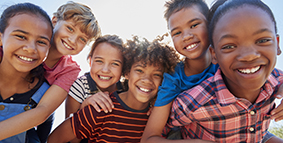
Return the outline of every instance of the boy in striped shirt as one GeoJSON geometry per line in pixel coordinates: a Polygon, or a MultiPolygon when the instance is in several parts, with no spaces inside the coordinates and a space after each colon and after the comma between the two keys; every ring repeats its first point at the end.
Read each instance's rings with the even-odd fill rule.
{"type": "Polygon", "coordinates": [[[127,90],[119,94],[116,92],[110,95],[114,105],[114,107],[110,113],[98,112],[90,105],[87,106],[73,115],[73,116],[65,121],[53,131],[49,138],[49,142],[68,142],[76,137],[81,139],[84,138],[88,138],[90,142],[139,142],[148,118],[147,114],[150,103],[156,95],[158,88],[161,83],[164,72],[172,72],[178,60],[175,50],[167,45],[160,44],[157,40],[150,42],[134,37],[133,40],[128,40],[124,54],[125,58],[125,71],[123,72],[127,82],[125,82],[127,90]]]}

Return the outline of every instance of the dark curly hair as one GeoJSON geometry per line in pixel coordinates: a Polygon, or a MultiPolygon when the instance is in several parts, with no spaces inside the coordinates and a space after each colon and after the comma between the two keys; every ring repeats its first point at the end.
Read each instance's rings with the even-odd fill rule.
{"type": "MultiPolygon", "coordinates": [[[[167,44],[161,42],[163,39],[164,35],[162,36],[157,38],[151,42],[144,38],[140,38],[137,36],[133,36],[132,40],[127,40],[125,47],[124,55],[126,59],[124,63],[125,67],[124,76],[130,72],[131,68],[135,63],[140,62],[145,65],[149,65],[160,66],[162,67],[163,72],[171,73],[174,72],[175,67],[179,61],[179,56],[173,47],[172,47],[167,44]]],[[[125,81],[124,85],[126,88],[127,91],[127,82],[125,81]]]]}

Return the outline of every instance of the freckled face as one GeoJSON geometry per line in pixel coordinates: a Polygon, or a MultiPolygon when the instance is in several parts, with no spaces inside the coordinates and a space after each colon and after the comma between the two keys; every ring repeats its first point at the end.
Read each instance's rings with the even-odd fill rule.
{"type": "Polygon", "coordinates": [[[3,56],[1,64],[3,66],[7,69],[8,67],[11,71],[16,69],[16,71],[29,73],[31,70],[39,65],[43,62],[47,55],[50,47],[50,42],[52,34],[52,28],[47,21],[43,18],[37,15],[29,14],[19,14],[14,16],[9,20],[9,24],[3,33],[1,33],[0,45],[3,46],[3,56]]]}
{"type": "Polygon", "coordinates": [[[180,11],[174,13],[169,17],[168,21],[168,25],[175,49],[181,54],[189,59],[196,59],[204,57],[204,56],[207,51],[209,45],[208,34],[207,22],[206,18],[200,11],[198,6],[195,5],[188,8],[180,10],[180,11]]]}
{"type": "Polygon", "coordinates": [[[274,24],[268,14],[261,9],[250,6],[244,6],[228,11],[225,15],[220,18],[215,27],[213,36],[214,48],[213,56],[214,60],[213,61],[218,63],[224,75],[229,89],[236,94],[239,91],[255,91],[260,89],[267,79],[274,68],[276,63],[276,56],[279,49],[278,41],[279,39],[275,32],[274,24]]]}

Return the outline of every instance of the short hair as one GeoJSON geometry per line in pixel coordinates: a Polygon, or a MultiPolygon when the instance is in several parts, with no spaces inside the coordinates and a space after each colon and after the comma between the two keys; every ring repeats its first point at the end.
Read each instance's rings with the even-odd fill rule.
{"type": "Polygon", "coordinates": [[[177,12],[183,9],[188,8],[189,8],[195,5],[199,7],[200,11],[206,18],[208,17],[209,9],[205,1],[203,0],[170,0],[172,1],[167,1],[164,6],[166,7],[166,8],[164,15],[165,20],[166,18],[167,23],[169,19],[172,14],[177,12]]]}
{"type": "MultiPolygon", "coordinates": [[[[215,7],[215,11],[211,19],[209,27],[209,39],[212,46],[213,48],[214,46],[213,40],[212,38],[214,31],[216,25],[220,18],[224,16],[226,13],[230,11],[238,8],[242,6],[253,6],[253,7],[261,9],[267,13],[271,19],[274,24],[274,28],[276,33],[277,33],[277,30],[276,21],[272,11],[271,10],[267,5],[260,0],[225,0],[224,2],[220,2],[223,4],[216,4],[219,6],[215,7]]],[[[222,1],[224,0],[219,0],[222,1]]]]}
{"type": "Polygon", "coordinates": [[[96,18],[92,12],[91,8],[83,4],[78,3],[70,1],[65,4],[59,7],[56,12],[53,13],[54,17],[55,17],[59,20],[67,20],[72,19],[76,24],[81,25],[80,28],[80,30],[88,36],[90,40],[94,40],[101,35],[101,31],[100,27],[96,18]]]}

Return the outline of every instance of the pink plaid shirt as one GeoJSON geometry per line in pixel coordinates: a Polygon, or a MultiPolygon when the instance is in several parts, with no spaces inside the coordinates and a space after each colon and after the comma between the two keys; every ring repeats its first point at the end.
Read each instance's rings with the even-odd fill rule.
{"type": "Polygon", "coordinates": [[[180,126],[183,137],[189,139],[201,139],[219,142],[225,142],[229,143],[236,142],[251,142],[256,143],[261,141],[266,133],[270,122],[270,112],[275,106],[274,100],[276,91],[277,91],[280,84],[283,80],[283,72],[276,69],[275,68],[262,88],[260,93],[254,105],[245,99],[236,97],[231,93],[229,91],[225,85],[221,75],[221,71],[219,69],[214,76],[206,80],[197,86],[180,94],[173,103],[170,118],[164,130],[164,135],[166,135],[170,129],[176,126],[180,126]]]}

